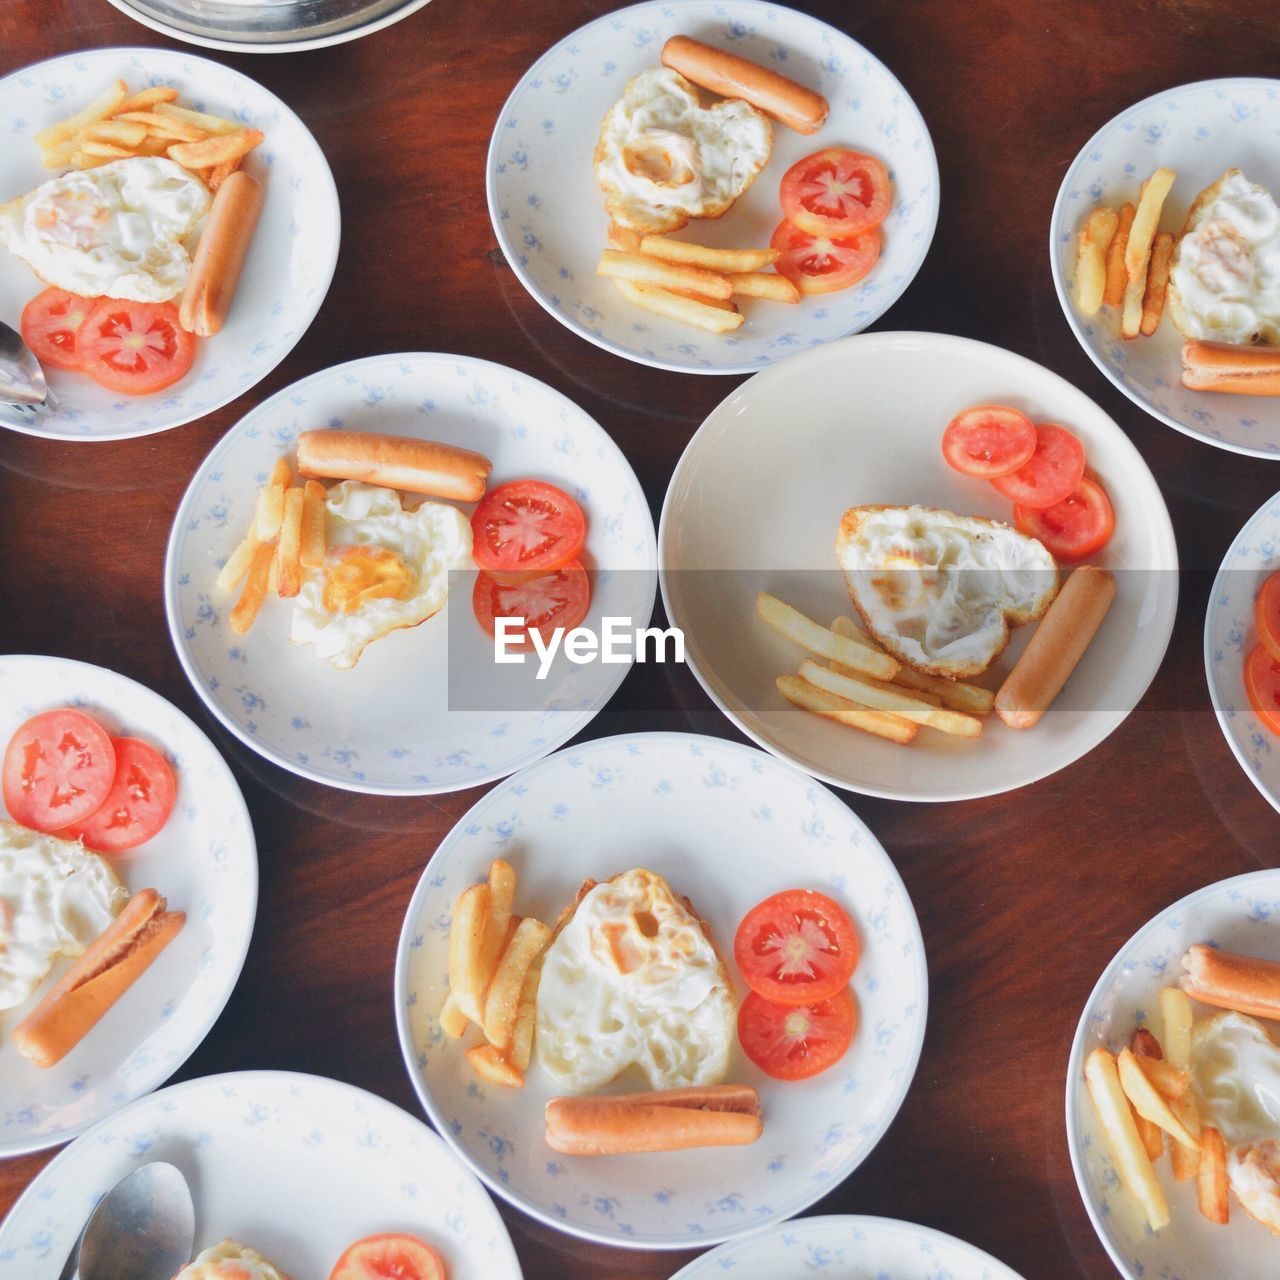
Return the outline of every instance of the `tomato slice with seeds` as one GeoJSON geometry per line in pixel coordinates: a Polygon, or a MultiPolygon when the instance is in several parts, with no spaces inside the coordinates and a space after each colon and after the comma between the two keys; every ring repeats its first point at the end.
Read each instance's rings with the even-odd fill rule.
{"type": "Polygon", "coordinates": [[[1040,541],[1056,560],[1064,562],[1077,562],[1088,558],[1105,546],[1114,532],[1115,518],[1111,502],[1101,485],[1085,475],[1074,492],[1061,502],[1046,508],[1035,508],[1014,504],[1014,523],[1018,530],[1040,541]]]}
{"type": "Polygon", "coordinates": [[[534,480],[522,480],[503,484],[489,491],[481,500],[472,516],[473,556],[478,567],[492,573],[547,572],[577,559],[585,541],[586,523],[582,509],[572,497],[554,485],[534,480]]]}
{"type": "Polygon", "coordinates": [[[798,1004],[827,999],[848,984],[860,956],[860,943],[850,917],[834,900],[814,890],[796,889],[776,894],[754,907],[741,922],[734,939],[734,958],[746,984],[765,999],[784,1004],[798,1004]]]}
{"type": "Polygon", "coordinates": [[[1255,603],[1255,622],[1261,644],[1275,660],[1280,661],[1280,572],[1271,575],[1263,585],[1255,603]]]}
{"type": "Polygon", "coordinates": [[[1280,664],[1263,646],[1258,645],[1249,654],[1245,662],[1243,675],[1246,692],[1253,709],[1268,729],[1280,735],[1280,664]]]}
{"type": "Polygon", "coordinates": [[[190,370],[196,354],[197,338],[181,327],[177,308],[170,302],[156,304],[103,298],[95,304],[76,335],[82,370],[102,385],[114,391],[135,395],[155,393],[177,382],[190,370]]]}
{"type": "Polygon", "coordinates": [[[942,438],[942,451],[945,459],[952,468],[968,476],[984,479],[991,479],[1016,471],[1030,461],[1034,453],[1037,439],[1035,426],[1026,415],[1011,407],[999,405],[981,405],[969,409],[956,416],[947,427],[942,438]]]}
{"type": "Polygon", "coordinates": [[[1051,423],[1036,424],[1036,442],[1033,454],[1029,461],[1016,471],[992,479],[991,484],[997,491],[1017,504],[1030,508],[1047,508],[1062,502],[1077,489],[1084,474],[1085,454],[1083,446],[1076,436],[1065,428],[1051,423]]]}
{"type": "Polygon", "coordinates": [[[119,737],[111,739],[116,761],[115,775],[109,791],[99,807],[82,820],[71,824],[62,834],[69,839],[81,838],[86,847],[97,852],[118,853],[134,848],[150,839],[163,828],[173,808],[176,794],[176,781],[170,764],[154,746],[136,738],[119,737]]]}
{"type": "Polygon", "coordinates": [[[82,363],[77,346],[77,334],[97,301],[54,287],[49,287],[28,302],[21,313],[20,328],[22,337],[43,366],[72,371],[81,371],[82,363]]]}
{"type": "Polygon", "coordinates": [[[883,222],[891,206],[892,190],[886,167],[874,157],[848,149],[828,148],[801,159],[788,170],[781,181],[780,198],[785,216],[792,224],[811,235],[840,239],[857,236],[883,222]]]}
{"type": "Polygon", "coordinates": [[[847,986],[825,1000],[799,1005],[785,1005],[767,1000],[754,991],[748,993],[739,1011],[738,1034],[743,1050],[754,1064],[773,1078],[790,1081],[809,1078],[829,1068],[843,1056],[851,1042],[857,1025],[857,1011],[847,986]]]}
{"type": "Polygon", "coordinates": [[[591,598],[590,578],[580,562],[574,561],[548,573],[525,575],[520,581],[502,581],[483,571],[478,573],[473,592],[473,609],[478,622],[490,636],[496,636],[496,618],[522,618],[526,620],[526,629],[523,637],[514,629],[507,632],[507,646],[513,650],[528,648],[532,642],[529,632],[536,629],[547,643],[557,628],[568,630],[580,625],[587,616],[591,598]]]}
{"type": "Polygon", "coordinates": [[[367,1237],[354,1243],[346,1249],[330,1273],[329,1280],[445,1280],[446,1271],[443,1259],[435,1249],[417,1237],[406,1234],[388,1233],[367,1237]]]}
{"type": "Polygon", "coordinates": [[[834,238],[813,235],[784,220],[771,237],[771,247],[781,250],[781,256],[774,264],[776,271],[791,280],[803,295],[811,295],[837,291],[851,286],[865,277],[875,265],[881,251],[881,236],[876,228],[848,238],[834,238]]]}
{"type": "Polygon", "coordinates": [[[53,833],[87,817],[100,806],[110,790],[116,769],[115,751],[110,736],[92,717],[71,707],[44,712],[26,721],[9,741],[0,770],[5,806],[13,820],[37,831],[53,833]]]}

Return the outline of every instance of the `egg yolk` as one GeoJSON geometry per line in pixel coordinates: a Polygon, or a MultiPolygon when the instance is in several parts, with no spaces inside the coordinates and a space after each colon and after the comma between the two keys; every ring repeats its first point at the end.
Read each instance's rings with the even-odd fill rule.
{"type": "Polygon", "coordinates": [[[333,550],[326,560],[322,598],[323,607],[333,613],[350,614],[359,610],[366,601],[381,598],[405,600],[413,593],[416,576],[400,557],[387,548],[375,546],[345,546],[333,550]]]}

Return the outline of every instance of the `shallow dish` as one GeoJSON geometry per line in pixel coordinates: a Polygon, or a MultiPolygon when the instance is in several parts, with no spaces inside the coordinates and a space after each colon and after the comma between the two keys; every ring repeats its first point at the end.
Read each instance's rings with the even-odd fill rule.
{"type": "Polygon", "coordinates": [[[938,214],[938,168],[927,126],[905,89],[873,54],[832,26],[790,9],[756,0],[657,0],[604,15],[563,39],[534,64],[513,90],[495,126],[487,164],[488,203],[498,241],[525,288],[549,313],[586,339],[629,360],[684,372],[733,374],[753,371],[803,348],[863,329],[879,318],[910,284],[929,250],[938,214]],[[782,217],[777,187],[790,165],[823,147],[843,146],[872,152],[887,165],[894,185],[894,205],[884,226],[885,247],[873,271],[859,286],[789,305],[746,300],[747,323],[730,336],[715,335],[644,312],[625,300],[610,281],[594,275],[608,227],[603,194],[594,180],[592,157],[603,117],[633,76],[659,64],[662,44],[676,34],[690,35],[790,75],[826,96],[831,112],[820,132],[806,137],[775,123],[773,154],[766,168],[729,213],[718,221],[698,220],[676,236],[718,246],[766,246],[782,217]]]}

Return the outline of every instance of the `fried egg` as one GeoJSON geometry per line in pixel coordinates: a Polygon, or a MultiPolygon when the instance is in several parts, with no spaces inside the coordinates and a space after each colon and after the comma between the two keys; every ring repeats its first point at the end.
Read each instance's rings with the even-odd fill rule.
{"type": "Polygon", "coordinates": [[[77,957],[106,929],[125,904],[128,894],[106,860],[85,850],[81,844],[36,832],[9,821],[0,820],[0,1010],[16,1007],[29,999],[60,957],[77,957]]]}
{"type": "Polygon", "coordinates": [[[1057,592],[1056,562],[1042,544],[1004,524],[981,517],[966,517],[930,507],[860,506],[844,512],[835,546],[851,598],[869,631],[894,656],[915,669],[956,679],[975,675],[987,669],[1008,643],[1010,626],[1041,618],[1057,592]]]}
{"type": "Polygon", "coordinates": [[[677,898],[666,879],[639,867],[586,890],[545,954],[537,994],[536,1044],[539,1063],[559,1088],[577,1093],[600,1088],[634,1065],[655,1089],[720,1083],[726,1074],[735,1034],[736,1008],[729,975],[704,926],[687,901],[677,898]]]}
{"type": "Polygon", "coordinates": [[[1250,182],[1238,169],[1231,169],[1196,198],[1175,251],[1168,292],[1169,311],[1177,328],[1188,338],[1236,344],[1259,342],[1280,346],[1280,209],[1266,188],[1250,182]]]}
{"type": "Polygon", "coordinates": [[[354,666],[367,644],[399,628],[416,626],[443,609],[448,595],[450,570],[471,568],[472,534],[469,521],[458,509],[442,503],[424,502],[413,510],[404,509],[397,491],[348,480],[330,487],[326,501],[327,550],[323,566],[306,572],[292,615],[291,640],[312,646],[316,656],[343,670],[354,666]]]}
{"type": "Polygon", "coordinates": [[[175,1276],[173,1280],[289,1280],[288,1276],[255,1249],[228,1238],[218,1244],[204,1250],[175,1276]]]}
{"type": "Polygon", "coordinates": [[[715,218],[723,215],[746,190],[769,159],[772,147],[772,126],[763,114],[742,100],[722,101],[703,109],[694,86],[672,69],[658,66],[629,80],[622,98],[606,113],[593,159],[597,181],[606,194],[606,207],[613,221],[641,233],[661,234],[681,228],[694,218],[715,218]]]}
{"type": "Polygon", "coordinates": [[[191,267],[190,247],[210,208],[210,195],[202,182],[173,161],[162,157],[134,157],[59,176],[0,208],[0,243],[26,262],[44,282],[86,297],[105,296],[142,302],[161,302],[177,298],[185,288],[191,267]]]}

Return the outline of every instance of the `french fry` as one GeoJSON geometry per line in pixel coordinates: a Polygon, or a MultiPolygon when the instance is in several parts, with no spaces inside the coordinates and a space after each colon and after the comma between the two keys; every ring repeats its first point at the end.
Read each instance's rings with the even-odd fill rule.
{"type": "Polygon", "coordinates": [[[674,293],[669,290],[636,284],[628,280],[615,278],[613,282],[619,291],[632,303],[657,315],[712,332],[721,333],[730,332],[742,326],[745,318],[738,310],[715,306],[710,300],[704,301],[674,293]]]}
{"type": "Polygon", "coordinates": [[[178,90],[170,86],[156,86],[132,94],[121,103],[114,114],[118,117],[130,112],[146,110],[159,103],[166,103],[175,101],[179,95],[178,90]]]}
{"type": "Polygon", "coordinates": [[[530,967],[550,942],[552,931],[543,923],[530,917],[522,920],[509,941],[491,981],[484,1005],[482,1025],[486,1037],[492,1046],[500,1052],[505,1052],[510,1046],[524,981],[530,967]]]}
{"type": "Polygon", "coordinates": [[[275,461],[268,483],[272,485],[277,485],[286,489],[292,485],[293,480],[291,471],[285,459],[281,457],[275,461]]]}
{"type": "Polygon", "coordinates": [[[1127,279],[1124,296],[1121,330],[1122,338],[1135,338],[1140,330],[1148,270],[1153,241],[1164,202],[1175,178],[1174,172],[1160,167],[1142,186],[1138,205],[1125,249],[1125,264],[1127,279]]]}
{"type": "Polygon", "coordinates": [[[1199,1150],[1201,1144],[1172,1111],[1168,1103],[1150,1081],[1132,1051],[1126,1048],[1118,1056],[1117,1065],[1119,1080],[1124,1092],[1138,1113],[1161,1128],[1177,1141],[1193,1150],[1199,1150]]]}
{"type": "Polygon", "coordinates": [[[256,534],[260,542],[270,542],[277,536],[283,518],[286,488],[274,481],[260,488],[256,509],[256,534]]]}
{"type": "Polygon", "coordinates": [[[879,680],[891,681],[899,670],[899,664],[890,656],[854,639],[840,635],[820,625],[777,598],[762,592],[757,597],[757,613],[771,626],[807,650],[830,661],[834,661],[879,680]]]}
{"type": "Polygon", "coordinates": [[[491,1044],[481,1044],[467,1050],[466,1057],[476,1074],[488,1083],[513,1088],[523,1087],[523,1073],[504,1058],[491,1044]]]}
{"type": "Polygon", "coordinates": [[[483,1024],[484,977],[479,969],[489,908],[490,889],[487,883],[469,886],[456,900],[452,915],[449,938],[448,970],[451,994],[459,1011],[469,1020],[478,1024],[483,1024]]]}
{"type": "MultiPolygon", "coordinates": [[[[937,695],[923,690],[907,689],[897,685],[895,680],[891,686],[902,696],[936,707],[942,706],[942,699],[937,695]]],[[[848,667],[841,663],[832,661],[827,664],[830,670],[838,674],[857,679],[866,679],[856,669],[848,667]]],[[[886,684],[886,688],[892,687],[886,684]]]]}
{"type": "Polygon", "coordinates": [[[242,157],[262,142],[265,136],[261,131],[254,129],[243,129],[233,133],[210,136],[201,141],[176,143],[168,148],[167,155],[177,163],[189,169],[212,167],[233,159],[242,157]]]}
{"type": "Polygon", "coordinates": [[[1123,1183],[1138,1200],[1153,1231],[1158,1231],[1169,1223],[1168,1204],[1134,1122],[1133,1113],[1119,1081],[1116,1058],[1105,1049],[1097,1048],[1090,1053],[1085,1064],[1086,1083],[1096,1115],[1111,1148],[1117,1171],[1123,1183]]]}
{"type": "Polygon", "coordinates": [[[233,552],[219,572],[216,582],[217,589],[228,591],[236,586],[248,571],[259,543],[255,531],[252,527],[233,552]]]}
{"type": "Polygon", "coordinates": [[[124,80],[118,80],[84,108],[39,132],[35,136],[36,143],[43,149],[74,137],[86,126],[107,118],[114,114],[125,100],[128,90],[124,80]]]}
{"type": "Polygon", "coordinates": [[[292,487],[285,491],[284,504],[277,547],[278,592],[281,597],[290,598],[297,596],[301,588],[301,568],[300,564],[301,532],[304,493],[302,488],[292,487]]]}
{"type": "MultiPolygon", "coordinates": [[[[1181,1181],[1189,1180],[1197,1174],[1201,1158],[1201,1152],[1192,1150],[1179,1143],[1170,1143],[1171,1165],[1175,1179],[1181,1181]]],[[[1192,1135],[1202,1138],[1202,1129],[1197,1101],[1193,1091],[1188,1090],[1183,1096],[1170,1103],[1171,1109],[1192,1135]]]]}
{"type": "Polygon", "coordinates": [[[129,158],[134,154],[129,150],[116,144],[108,142],[101,142],[90,139],[83,139],[80,144],[79,150],[82,155],[107,160],[129,158]]]}
{"type": "Polygon", "coordinates": [[[813,686],[797,675],[784,675],[777,678],[776,687],[783,697],[797,707],[847,726],[905,745],[909,744],[916,735],[918,725],[901,717],[877,711],[852,703],[845,699],[813,686]]]}
{"type": "Polygon", "coordinates": [[[303,507],[301,531],[300,563],[303,568],[315,569],[323,565],[326,552],[327,531],[326,512],[326,489],[316,480],[307,480],[303,492],[303,507]]]}
{"type": "Polygon", "coordinates": [[[1203,1216],[1213,1222],[1224,1225],[1229,1221],[1228,1184],[1225,1143],[1221,1134],[1215,1127],[1205,1127],[1202,1133],[1201,1155],[1197,1176],[1197,1195],[1199,1209],[1203,1216]]]}
{"type": "Polygon", "coordinates": [[[48,169],[60,169],[75,165],[79,149],[79,135],[48,145],[40,145],[42,166],[48,169]]]}
{"type": "Polygon", "coordinates": [[[186,122],[151,111],[138,110],[120,114],[117,119],[135,122],[154,137],[165,138],[175,141],[198,142],[208,137],[207,132],[186,122]]]}
{"type": "Polygon", "coordinates": [[[531,964],[522,987],[508,1058],[512,1065],[521,1072],[527,1071],[532,1057],[532,1050],[536,1019],[536,995],[541,973],[541,961],[531,964]]]}
{"type": "Polygon", "coordinates": [[[607,248],[602,254],[596,269],[596,274],[603,277],[674,291],[679,290],[709,298],[730,299],[733,289],[725,276],[702,268],[672,263],[640,253],[630,253],[607,248]]]}
{"type": "MultiPolygon", "coordinates": [[[[1138,1134],[1148,1158],[1153,1162],[1159,1159],[1164,1150],[1164,1133],[1159,1127],[1137,1113],[1130,1103],[1130,1107],[1138,1134]]],[[[1182,1150],[1180,1144],[1172,1143],[1172,1147],[1176,1150],[1182,1150]]]]}
{"type": "Polygon", "coordinates": [[[277,548],[277,554],[273,555],[269,565],[267,589],[267,595],[279,595],[279,557],[277,548]]]}
{"type": "Polygon", "coordinates": [[[486,990],[491,982],[508,941],[508,928],[512,915],[512,906],[516,884],[516,873],[509,863],[501,859],[495,859],[490,865],[488,879],[490,890],[490,905],[485,937],[480,958],[480,968],[486,990]]]}
{"type": "Polygon", "coordinates": [[[773,273],[757,272],[737,273],[728,275],[733,295],[759,298],[786,304],[797,304],[800,300],[800,293],[797,287],[784,276],[773,273]]]}
{"type": "Polygon", "coordinates": [[[1096,314],[1101,307],[1106,284],[1106,262],[1107,250],[1116,232],[1119,217],[1113,208],[1096,208],[1087,216],[1077,236],[1075,272],[1073,283],[1073,295],[1078,310],[1087,317],[1096,314]]]}
{"type": "Polygon", "coordinates": [[[760,272],[763,268],[774,264],[781,255],[781,251],[773,248],[755,249],[730,249],[714,248],[654,235],[646,235],[641,239],[639,247],[644,254],[677,263],[682,263],[729,275],[760,272]]]}
{"type": "Polygon", "coordinates": [[[1152,336],[1158,328],[1165,306],[1170,273],[1170,265],[1174,242],[1172,233],[1160,232],[1154,238],[1143,301],[1140,331],[1144,336],[1152,336]]]}
{"type": "Polygon", "coordinates": [[[1190,1085],[1190,1072],[1180,1070],[1165,1061],[1144,1055],[1134,1054],[1135,1058],[1147,1079],[1166,1102],[1171,1102],[1185,1095],[1190,1085]]]}
{"type": "Polygon", "coordinates": [[[134,148],[142,142],[147,132],[145,125],[117,118],[101,121],[86,127],[81,133],[81,139],[89,141],[111,143],[124,148],[134,148]]]}
{"type": "Polygon", "coordinates": [[[1118,306],[1123,302],[1127,280],[1125,265],[1125,254],[1130,230],[1136,211],[1132,203],[1126,202],[1119,211],[1117,227],[1106,254],[1106,283],[1102,300],[1107,306],[1118,306]]]}
{"type": "Polygon", "coordinates": [[[440,1018],[440,1025],[445,1034],[453,1038],[459,1038],[465,1034],[469,1021],[458,1005],[455,994],[451,991],[447,997],[441,1011],[440,1018]]]}
{"type": "Polygon", "coordinates": [[[1159,1041],[1154,1034],[1147,1027],[1139,1027],[1134,1031],[1130,1041],[1130,1047],[1136,1056],[1157,1059],[1164,1059],[1164,1054],[1159,1041]]]}
{"type": "Polygon", "coordinates": [[[798,674],[809,683],[854,703],[899,716],[918,724],[925,725],[955,736],[970,738],[980,736],[983,722],[977,718],[921,702],[888,686],[837,673],[805,658],[798,674]]]}
{"type": "Polygon", "coordinates": [[[239,132],[245,128],[242,124],[220,117],[180,106],[173,102],[156,103],[154,110],[157,114],[193,125],[209,134],[221,135],[239,132]]]}
{"type": "Polygon", "coordinates": [[[606,242],[609,248],[627,252],[640,252],[643,236],[638,232],[611,221],[606,236],[606,242]]]}
{"type": "Polygon", "coordinates": [[[215,193],[232,173],[241,167],[244,157],[238,157],[214,166],[206,172],[205,180],[211,191],[215,193]]]}
{"type": "Polygon", "coordinates": [[[268,591],[270,570],[274,557],[274,547],[268,542],[262,542],[256,548],[249,566],[243,591],[230,616],[231,629],[237,634],[242,635],[248,632],[256,618],[268,591]]]}
{"type": "Polygon", "coordinates": [[[1171,986],[1161,990],[1159,998],[1163,1027],[1163,1044],[1166,1060],[1180,1070],[1190,1070],[1191,1035],[1194,1013],[1190,997],[1178,987],[1171,986]]]}

